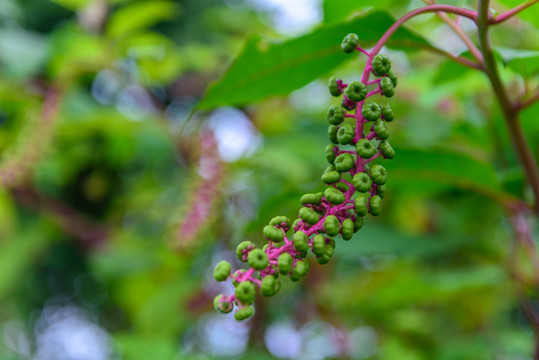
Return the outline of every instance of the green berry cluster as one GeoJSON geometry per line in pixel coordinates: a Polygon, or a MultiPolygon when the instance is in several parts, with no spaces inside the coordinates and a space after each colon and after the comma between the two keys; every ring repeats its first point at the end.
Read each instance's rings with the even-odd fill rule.
{"type": "Polygon", "coordinates": [[[237,245],[236,254],[239,261],[248,263],[249,269],[232,272],[231,263],[220,261],[214,269],[214,277],[218,282],[231,278],[236,290],[231,296],[219,295],[214,299],[214,308],[223,313],[231,312],[236,304],[238,309],[234,315],[237,320],[247,319],[254,313],[253,306],[257,287],[263,296],[274,296],[281,287],[279,276],[287,276],[293,281],[298,281],[308,273],[310,266],[307,256],[310,252],[320,265],[327,264],[333,256],[336,244],[335,238],[340,236],[344,240],[351,240],[354,233],[361,229],[366,215],[378,216],[381,212],[388,176],[386,169],[380,164],[368,165],[376,158],[392,159],[396,154],[389,142],[389,131],[386,123],[394,120],[394,114],[389,103],[364,102],[370,97],[378,94],[387,97],[392,97],[397,83],[396,73],[391,69],[391,61],[386,55],[370,54],[359,46],[359,37],[355,34],[349,34],[343,39],[342,48],[346,54],[358,50],[369,56],[361,81],[353,81],[347,84],[333,76],[329,81],[329,92],[336,97],[343,95],[342,105],[330,105],[327,111],[329,145],[325,149],[325,157],[329,164],[320,179],[327,186],[322,192],[304,194],[300,200],[302,206],[294,223],[284,216],[276,216],[263,229],[262,233],[268,243],[261,249],[248,240],[237,245]]]}

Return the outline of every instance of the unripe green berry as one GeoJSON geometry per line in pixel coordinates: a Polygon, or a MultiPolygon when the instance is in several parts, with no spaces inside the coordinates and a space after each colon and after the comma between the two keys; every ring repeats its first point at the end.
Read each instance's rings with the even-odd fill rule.
{"type": "Polygon", "coordinates": [[[305,222],[309,224],[316,224],[319,220],[319,216],[313,209],[306,207],[302,207],[299,211],[299,217],[305,222]]]}
{"type": "Polygon", "coordinates": [[[355,189],[360,192],[366,192],[370,190],[372,186],[372,180],[371,178],[368,174],[362,172],[355,174],[352,180],[355,189]]]}
{"type": "Polygon", "coordinates": [[[324,265],[328,263],[331,259],[331,256],[329,254],[325,254],[321,256],[317,258],[317,260],[320,265],[324,265]]]}
{"type": "Polygon", "coordinates": [[[391,79],[392,82],[394,87],[396,87],[398,82],[397,75],[394,70],[390,70],[387,74],[387,77],[391,79]]]}
{"type": "Polygon", "coordinates": [[[323,192],[319,192],[319,193],[312,194],[312,193],[305,194],[301,197],[300,201],[302,205],[312,204],[313,205],[319,205],[323,196],[323,192]]]}
{"type": "Polygon", "coordinates": [[[236,297],[241,303],[245,305],[249,305],[253,303],[254,302],[255,294],[255,288],[254,284],[248,281],[244,281],[246,282],[241,282],[236,288],[235,293],[236,297]]]}
{"type": "Polygon", "coordinates": [[[386,103],[382,103],[381,105],[381,109],[382,117],[385,121],[389,122],[393,121],[394,117],[394,114],[390,104],[386,103]]]}
{"type": "Polygon", "coordinates": [[[345,145],[350,143],[353,139],[355,135],[355,130],[353,126],[349,124],[344,124],[338,129],[337,136],[337,141],[341,144],[345,145]]]}
{"type": "Polygon", "coordinates": [[[255,249],[256,247],[256,245],[249,241],[242,241],[238,246],[236,250],[236,254],[238,259],[243,262],[247,261],[246,257],[244,260],[243,250],[248,250],[249,246],[251,246],[251,249],[255,249]]]}
{"type": "Polygon", "coordinates": [[[290,279],[293,281],[297,281],[307,274],[309,267],[307,261],[297,261],[290,275],[290,279]]]}
{"type": "Polygon", "coordinates": [[[307,235],[302,231],[297,231],[293,236],[293,243],[296,250],[300,252],[304,252],[308,250],[309,246],[308,239],[307,235]]]}
{"type": "Polygon", "coordinates": [[[375,144],[371,141],[367,139],[362,139],[357,142],[356,147],[356,151],[360,157],[365,158],[363,159],[368,159],[375,155],[376,153],[376,148],[375,144]]]}
{"type": "Polygon", "coordinates": [[[385,121],[379,120],[375,123],[374,130],[377,136],[380,140],[384,140],[388,138],[389,136],[389,131],[387,127],[384,122],[385,121]]]}
{"type": "Polygon", "coordinates": [[[355,161],[351,154],[347,153],[342,153],[335,159],[334,164],[335,167],[338,172],[346,172],[350,170],[354,167],[355,167],[355,161]]]}
{"type": "Polygon", "coordinates": [[[393,159],[395,156],[395,151],[387,140],[384,140],[380,142],[378,146],[381,151],[383,156],[388,159],[393,159]]]}
{"type": "Polygon", "coordinates": [[[336,236],[339,234],[340,230],[340,223],[337,217],[333,215],[328,215],[330,216],[327,216],[324,222],[324,229],[326,233],[330,236],[336,236]]]}
{"type": "Polygon", "coordinates": [[[394,86],[390,78],[383,78],[380,83],[380,85],[382,90],[382,94],[387,97],[392,97],[394,94],[394,86]]]}
{"type": "Polygon", "coordinates": [[[354,231],[354,222],[350,219],[345,219],[342,224],[342,228],[341,233],[342,231],[342,236],[343,240],[349,240],[353,237],[354,231]]]}
{"type": "Polygon", "coordinates": [[[269,224],[269,225],[274,226],[278,226],[276,225],[283,226],[282,224],[284,223],[284,227],[286,230],[284,231],[288,231],[289,228],[291,223],[288,217],[284,216],[279,216],[272,218],[272,219],[269,224]]]}
{"type": "Polygon", "coordinates": [[[328,128],[328,137],[331,142],[335,144],[338,144],[337,133],[339,129],[338,127],[334,125],[330,125],[328,128]]]}
{"type": "Polygon", "coordinates": [[[354,51],[357,47],[359,44],[359,40],[358,35],[354,33],[349,33],[351,34],[346,35],[341,44],[341,46],[342,50],[346,53],[350,53],[354,51]]]}
{"type": "Polygon", "coordinates": [[[378,185],[384,185],[387,180],[387,172],[385,168],[381,165],[377,164],[371,167],[371,175],[374,182],[378,185]]]}
{"type": "Polygon", "coordinates": [[[279,271],[282,275],[286,275],[289,274],[292,269],[293,265],[293,261],[294,261],[291,255],[287,253],[283,253],[279,256],[278,261],[278,267],[279,271]]]}
{"type": "Polygon", "coordinates": [[[382,199],[380,196],[376,195],[375,195],[371,197],[369,206],[369,210],[370,214],[374,216],[378,216],[381,212],[382,206],[382,199]]]}
{"type": "Polygon", "coordinates": [[[337,77],[331,77],[328,82],[328,87],[330,92],[332,96],[337,97],[341,95],[341,91],[338,84],[338,80],[337,77]]]}
{"type": "Polygon", "coordinates": [[[335,183],[339,181],[341,177],[341,175],[339,172],[332,170],[334,171],[330,171],[324,172],[322,176],[321,177],[322,182],[326,184],[331,184],[335,183]]]}
{"type": "Polygon", "coordinates": [[[223,301],[227,298],[223,295],[219,295],[214,298],[214,308],[218,311],[222,313],[228,313],[232,311],[233,309],[233,305],[227,301],[223,301]]]}
{"type": "Polygon", "coordinates": [[[241,321],[245,320],[250,317],[254,314],[254,310],[251,306],[247,306],[238,310],[234,315],[236,320],[241,321]]]}
{"type": "Polygon", "coordinates": [[[324,195],[327,200],[331,203],[336,205],[344,202],[345,198],[344,194],[340,191],[334,188],[330,187],[329,187],[324,191],[324,195]]]}
{"type": "Polygon", "coordinates": [[[283,231],[271,225],[266,225],[263,229],[263,233],[266,238],[270,240],[275,242],[279,242],[284,240],[284,235],[283,231]]]}
{"type": "Polygon", "coordinates": [[[381,111],[380,107],[377,103],[371,102],[372,103],[364,104],[364,105],[362,109],[362,114],[364,118],[370,121],[375,121],[379,119],[381,115],[381,111]]]}
{"type": "Polygon", "coordinates": [[[312,249],[313,253],[317,256],[322,256],[325,254],[326,250],[326,242],[324,236],[320,234],[318,234],[313,237],[313,242],[312,249]]]}
{"type": "Polygon", "coordinates": [[[333,105],[332,105],[328,108],[327,113],[327,120],[328,120],[330,124],[337,125],[341,124],[343,122],[345,113],[344,114],[344,110],[341,106],[333,105]]]}
{"type": "Polygon", "coordinates": [[[360,216],[356,216],[354,220],[354,232],[356,232],[362,228],[364,224],[364,217],[360,216]]]}
{"type": "Polygon", "coordinates": [[[366,85],[359,81],[351,81],[353,82],[349,83],[346,89],[346,95],[351,101],[358,102],[364,100],[367,94],[367,89],[366,85]]]}
{"type": "Polygon", "coordinates": [[[380,76],[387,74],[390,71],[391,67],[391,62],[388,56],[381,54],[379,54],[375,56],[373,60],[372,65],[375,75],[380,76]]]}
{"type": "Polygon", "coordinates": [[[279,291],[280,287],[280,282],[270,275],[265,277],[264,278],[261,283],[261,294],[264,296],[269,297],[274,295],[279,291]]]}
{"type": "Polygon", "coordinates": [[[228,277],[230,275],[231,269],[231,265],[228,261],[223,260],[218,263],[214,269],[214,277],[216,281],[225,281],[228,277]]]}
{"type": "MultiPolygon", "coordinates": [[[[299,224],[300,220],[301,219],[296,219],[292,225],[292,229],[294,229],[294,231],[299,224]]],[[[321,198],[323,195],[323,193],[321,193],[321,198]]],[[[307,194],[305,195],[309,195],[311,194],[307,194]]]]}
{"type": "Polygon", "coordinates": [[[380,196],[383,199],[386,193],[386,185],[384,184],[382,185],[377,185],[376,190],[376,194],[380,196]]]}
{"type": "Polygon", "coordinates": [[[259,249],[255,249],[250,252],[249,251],[248,260],[248,265],[256,270],[262,270],[266,268],[269,264],[269,260],[268,256],[263,250],[259,249]]]}
{"type": "Polygon", "coordinates": [[[367,205],[367,201],[366,197],[362,196],[358,196],[354,201],[354,207],[355,211],[358,216],[365,216],[368,212],[367,205]]]}
{"type": "Polygon", "coordinates": [[[334,163],[336,156],[334,150],[333,151],[334,145],[330,144],[326,146],[325,151],[326,158],[329,163],[332,164],[334,163]]]}

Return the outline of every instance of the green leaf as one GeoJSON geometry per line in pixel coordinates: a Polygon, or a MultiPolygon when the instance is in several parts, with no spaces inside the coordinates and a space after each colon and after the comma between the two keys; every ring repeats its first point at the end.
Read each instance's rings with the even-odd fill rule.
{"type": "MultiPolygon", "coordinates": [[[[224,105],[238,105],[260,100],[269,96],[286,94],[307,84],[313,80],[323,75],[348,59],[355,58],[342,52],[340,45],[344,36],[351,32],[358,33],[362,47],[373,46],[390,26],[394,23],[394,19],[388,14],[384,12],[374,12],[360,18],[355,18],[349,21],[332,25],[323,26],[306,35],[280,43],[272,43],[256,37],[250,38],[236,60],[220,80],[211,85],[198,108],[207,109],[224,105]]],[[[390,39],[387,46],[408,50],[431,47],[427,41],[402,27],[390,39]]]]}
{"type": "MultiPolygon", "coordinates": [[[[532,6],[517,14],[517,16],[524,20],[528,21],[536,27],[539,28],[539,6],[532,6]]],[[[499,0],[500,3],[504,5],[508,8],[513,8],[522,4],[524,2],[521,0],[499,0]]]]}
{"type": "Polygon", "coordinates": [[[178,5],[170,1],[162,0],[160,1],[151,1],[137,2],[121,8],[115,11],[110,18],[106,32],[109,37],[115,38],[137,30],[149,27],[165,20],[171,20],[178,14],[179,10],[178,5]]]}
{"type": "MultiPolygon", "coordinates": [[[[463,76],[468,74],[474,70],[457,62],[452,60],[446,60],[440,65],[438,70],[435,75],[433,81],[436,84],[440,84],[455,81],[461,81],[463,76]]],[[[472,59],[468,51],[460,55],[466,58],[472,59]]]]}
{"type": "Polygon", "coordinates": [[[378,8],[376,9],[387,8],[390,4],[393,11],[397,10],[397,8],[402,8],[407,7],[411,0],[402,0],[397,3],[392,0],[365,0],[361,1],[353,0],[324,0],[323,5],[324,22],[329,23],[343,20],[348,18],[352,15],[357,13],[361,10],[368,8],[378,8]]]}
{"type": "Polygon", "coordinates": [[[91,1],[89,0],[49,0],[70,10],[77,10],[82,8],[86,6],[91,1]]]}
{"type": "Polygon", "coordinates": [[[535,75],[539,72],[539,51],[535,50],[522,50],[498,47],[495,50],[501,58],[505,66],[509,68],[519,74],[525,77],[529,77],[535,75]]]}

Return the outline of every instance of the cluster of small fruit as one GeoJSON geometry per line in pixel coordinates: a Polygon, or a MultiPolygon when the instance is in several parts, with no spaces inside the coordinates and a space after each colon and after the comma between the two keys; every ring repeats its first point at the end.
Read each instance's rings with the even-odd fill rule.
{"type": "Polygon", "coordinates": [[[328,134],[331,143],[326,148],[326,159],[330,163],[320,179],[328,187],[322,192],[302,195],[298,219],[293,223],[285,216],[275,216],[263,230],[263,234],[268,243],[261,249],[248,240],[240,243],[236,251],[237,259],[249,264],[249,269],[232,272],[232,265],[226,261],[222,261],[215,267],[214,276],[217,281],[224,281],[231,278],[236,290],[231,296],[219,295],[214,300],[215,309],[223,313],[231,312],[237,305],[236,320],[245,320],[254,314],[253,305],[257,286],[263,296],[273,296],[280,288],[279,275],[287,276],[293,281],[298,281],[309,272],[310,264],[306,257],[310,249],[319,264],[327,264],[333,255],[335,247],[334,237],[339,236],[344,240],[350,240],[363,225],[366,214],[376,216],[381,213],[382,199],[386,192],[387,171],[379,164],[369,166],[370,162],[380,157],[391,159],[396,155],[388,141],[389,133],[386,123],[394,120],[393,112],[389,103],[364,102],[370,97],[379,94],[388,98],[394,96],[394,89],[397,84],[397,76],[391,68],[391,61],[386,55],[370,53],[360,47],[357,34],[348,34],[340,45],[346,54],[356,50],[365,53],[368,57],[361,81],[353,81],[347,84],[333,76],[328,82],[331,95],[338,97],[344,93],[341,105],[333,105],[328,108],[327,119],[329,123],[328,134]]]}

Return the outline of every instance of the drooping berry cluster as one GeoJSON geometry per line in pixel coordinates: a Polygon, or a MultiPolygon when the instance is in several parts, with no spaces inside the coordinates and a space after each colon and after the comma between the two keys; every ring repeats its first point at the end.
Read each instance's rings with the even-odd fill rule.
{"type": "Polygon", "coordinates": [[[326,159],[330,163],[320,179],[328,187],[322,192],[303,195],[300,200],[302,206],[299,211],[299,218],[292,224],[286,216],[275,216],[263,230],[263,235],[270,242],[259,250],[253,242],[243,241],[237,248],[236,255],[240,261],[247,262],[250,268],[246,270],[238,270],[231,275],[232,267],[227,261],[222,261],[215,267],[214,276],[217,281],[224,281],[231,277],[236,292],[230,296],[218,295],[213,304],[217,310],[224,313],[232,312],[235,303],[238,308],[234,318],[241,320],[249,318],[254,312],[252,306],[257,286],[263,296],[273,296],[280,288],[279,275],[289,276],[292,281],[297,281],[307,274],[311,265],[306,257],[310,248],[320,265],[328,263],[334,252],[336,235],[348,240],[363,226],[364,218],[368,213],[374,216],[381,214],[382,200],[386,191],[387,172],[385,168],[378,164],[369,167],[370,162],[379,157],[391,159],[396,155],[388,141],[389,133],[386,124],[394,119],[393,111],[388,103],[365,102],[369,98],[377,94],[392,98],[398,77],[391,68],[391,61],[386,55],[372,54],[361,48],[357,34],[349,34],[344,39],[341,46],[344,52],[349,53],[357,50],[367,55],[368,59],[360,82],[355,80],[347,84],[333,76],[328,82],[331,95],[338,97],[344,94],[341,106],[331,105],[326,112],[329,123],[328,134],[331,143],[326,148],[326,159]]]}

